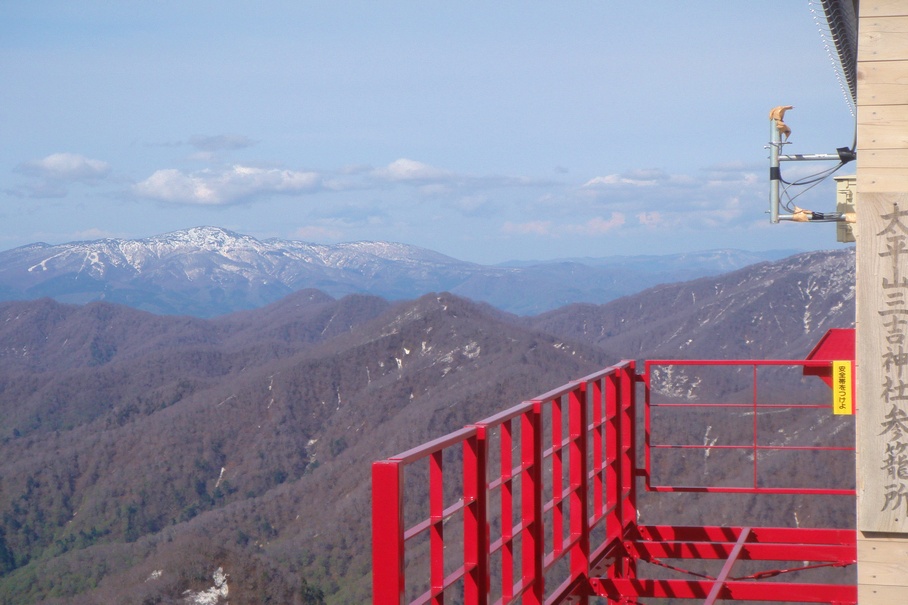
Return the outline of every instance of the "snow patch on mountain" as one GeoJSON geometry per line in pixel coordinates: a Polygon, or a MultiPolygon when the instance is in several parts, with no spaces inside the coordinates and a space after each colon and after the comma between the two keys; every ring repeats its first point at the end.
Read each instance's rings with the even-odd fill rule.
{"type": "Polygon", "coordinates": [[[214,572],[212,576],[214,585],[206,590],[196,592],[188,591],[184,592],[183,597],[184,602],[188,605],[217,605],[222,602],[222,599],[227,599],[229,592],[227,580],[229,576],[224,571],[222,567],[218,567],[214,572]]]}

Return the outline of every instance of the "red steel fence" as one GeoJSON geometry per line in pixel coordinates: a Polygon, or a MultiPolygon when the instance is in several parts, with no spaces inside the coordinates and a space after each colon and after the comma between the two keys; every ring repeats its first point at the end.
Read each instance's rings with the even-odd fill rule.
{"type": "MultiPolygon", "coordinates": [[[[848,418],[832,417],[829,389],[808,375],[823,375],[830,361],[780,361],[648,361],[641,375],[629,360],[587,376],[448,435],[373,464],[373,596],[375,604],[524,604],[587,603],[598,596],[610,604],[644,604],[653,599],[696,599],[708,605],[722,599],[847,605],[858,602],[852,566],[856,559],[856,531],[847,528],[807,527],[790,526],[759,527],[755,524],[645,524],[653,497],[788,497],[833,498],[846,504],[853,498],[853,427],[848,418]],[[794,397],[811,397],[812,383],[820,384],[829,400],[804,403],[794,397]],[[793,456],[798,473],[779,472],[786,456],[793,456]],[[638,485],[648,492],[646,507],[638,510],[638,485]],[[813,570],[825,570],[822,581],[805,581],[813,570]],[[645,408],[637,411],[638,386],[645,394],[645,408]],[[785,386],[781,378],[795,374],[794,387],[785,386]]],[[[692,506],[704,508],[709,518],[708,501],[699,499],[692,506]]],[[[656,505],[652,514],[672,510],[656,505]]]]}
{"type": "MultiPolygon", "coordinates": [[[[799,369],[799,375],[817,374],[816,369],[830,369],[829,361],[751,360],[718,360],[706,361],[653,360],[645,362],[647,382],[645,414],[645,477],[647,490],[659,492],[690,492],[823,495],[855,495],[854,487],[841,487],[840,477],[832,477],[834,485],[784,485],[777,481],[792,473],[760,473],[761,460],[770,459],[776,454],[788,454],[795,466],[798,462],[796,454],[813,456],[823,455],[829,460],[841,459],[837,466],[853,465],[855,448],[853,433],[844,434],[837,444],[817,444],[815,440],[791,443],[788,439],[770,439],[767,419],[780,414],[783,421],[774,423],[789,427],[792,421],[812,413],[817,419],[829,418],[832,413],[831,398],[810,402],[793,400],[786,389],[785,373],[799,369]],[[707,454],[732,455],[746,462],[738,467],[748,466],[748,473],[739,477],[735,485],[704,485],[678,484],[677,473],[672,476],[673,484],[660,484],[653,476],[653,458],[668,450],[694,450],[707,454]],[[691,379],[683,375],[681,389],[674,385],[667,397],[660,399],[652,386],[660,372],[667,367],[680,373],[692,368],[700,381],[705,373],[711,373],[713,380],[737,375],[747,386],[719,401],[692,396],[682,392],[691,379]],[[736,429],[729,438],[722,440],[717,436],[711,440],[707,434],[699,443],[679,436],[673,419],[691,414],[706,416],[725,429],[736,429]],[[653,422],[661,411],[667,428],[658,439],[653,422]],[[729,420],[729,415],[735,415],[747,422],[729,420]],[[767,390],[771,396],[762,396],[767,390]],[[672,442],[664,441],[671,436],[672,442]]],[[[829,474],[814,479],[830,479],[829,474]]],[[[816,423],[809,423],[806,428],[813,428],[816,423]]]]}

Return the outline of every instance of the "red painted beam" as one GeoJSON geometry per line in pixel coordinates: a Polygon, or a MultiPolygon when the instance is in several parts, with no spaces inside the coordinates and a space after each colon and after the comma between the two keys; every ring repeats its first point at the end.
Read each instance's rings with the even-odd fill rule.
{"type": "MultiPolygon", "coordinates": [[[[814,584],[750,581],[728,581],[719,592],[719,599],[815,603],[853,605],[857,604],[857,587],[853,585],[814,584]]],[[[709,580],[688,580],[622,579],[592,578],[590,584],[595,595],[618,601],[629,598],[634,599],[641,597],[660,598],[705,599],[713,583],[709,580]]]]}
{"type": "MultiPolygon", "coordinates": [[[[754,543],[747,543],[741,553],[740,558],[745,560],[768,561],[801,561],[851,564],[856,558],[855,546],[827,544],[754,543]]],[[[729,556],[734,546],[732,542],[705,542],[701,541],[657,542],[640,541],[630,544],[631,549],[641,560],[650,560],[654,558],[685,559],[724,559],[729,556]]]]}
{"type": "MultiPolygon", "coordinates": [[[[823,544],[856,544],[857,534],[856,529],[827,529],[772,527],[753,527],[752,532],[752,541],[760,543],[823,544]]],[[[716,526],[645,525],[639,525],[639,531],[642,539],[654,541],[696,541],[719,542],[736,541],[742,529],[738,527],[716,526]]]]}

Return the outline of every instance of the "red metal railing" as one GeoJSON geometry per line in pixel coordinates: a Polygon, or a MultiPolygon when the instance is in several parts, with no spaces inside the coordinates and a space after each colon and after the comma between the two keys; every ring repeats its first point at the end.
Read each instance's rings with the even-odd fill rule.
{"type": "Polygon", "coordinates": [[[610,367],[434,441],[373,464],[373,595],[375,604],[430,603],[510,604],[587,603],[590,597],[603,597],[611,604],[645,603],[647,598],[698,599],[709,605],[719,599],[856,604],[856,589],[850,577],[806,583],[800,577],[811,569],[852,566],[856,558],[856,532],[851,529],[821,529],[789,527],[651,525],[638,522],[638,479],[654,492],[717,492],[753,494],[806,494],[812,497],[851,496],[851,487],[765,486],[758,472],[747,471],[751,481],[747,486],[673,485],[651,481],[651,451],[699,455],[712,450],[698,444],[653,440],[653,423],[660,413],[729,411],[751,415],[747,442],[712,443],[713,451],[748,451],[755,469],[761,456],[782,452],[836,453],[849,448],[821,445],[780,445],[761,435],[756,416],[784,409],[786,413],[816,410],[818,405],[766,400],[757,387],[757,367],[810,366],[815,375],[823,362],[721,362],[728,365],[745,363],[754,380],[750,402],[740,403],[741,389],[727,388],[732,400],[719,403],[653,399],[651,380],[658,369],[683,364],[691,377],[694,362],[647,362],[645,374],[637,374],[633,361],[610,367]],[[644,465],[638,468],[636,386],[646,389],[644,465]],[[738,561],[777,561],[771,569],[746,569],[744,575],[731,575],[738,561]],[[724,562],[719,569],[686,570],[676,561],[690,560],[724,562]],[[797,581],[777,581],[784,574],[800,574],[797,581]],[[655,570],[669,573],[669,577],[650,577],[655,570]]]}
{"type": "MultiPolygon", "coordinates": [[[[708,361],[650,360],[645,363],[646,388],[645,445],[646,490],[651,491],[787,494],[856,495],[853,487],[824,487],[804,485],[784,486],[770,484],[771,477],[760,473],[760,458],[775,453],[818,454],[827,458],[819,460],[822,467],[827,468],[839,453],[847,453],[849,464],[854,458],[854,438],[848,439],[847,445],[789,444],[760,426],[760,414],[817,411],[827,416],[832,413],[828,391],[812,380],[812,386],[820,386],[820,396],[812,402],[793,401],[785,390],[780,389],[777,384],[782,372],[796,370],[796,376],[823,375],[819,370],[829,370],[829,361],[776,360],[766,361],[744,360],[712,360],[708,361]],[[659,484],[653,480],[653,453],[661,450],[696,450],[709,455],[712,451],[746,453],[752,466],[749,481],[738,485],[699,485],[659,484]],[[719,444],[717,436],[712,443],[707,435],[701,443],[658,442],[653,436],[654,420],[659,411],[680,411],[696,410],[704,414],[730,413],[741,418],[750,417],[749,427],[745,422],[743,433],[719,444]],[[655,402],[653,377],[665,368],[682,369],[697,375],[703,369],[726,370],[725,375],[734,375],[745,388],[737,388],[737,397],[731,402],[698,397],[689,392],[683,396],[674,393],[670,401],[655,402]],[[759,370],[770,370],[764,384],[761,389],[759,370]],[[773,383],[776,387],[775,397],[761,397],[761,392],[771,391],[773,383]]],[[[665,435],[677,438],[676,426],[672,422],[671,429],[665,435]]],[[[725,390],[735,390],[726,383],[725,390]]],[[[726,421],[725,427],[733,423],[726,421]]]]}
{"type": "Polygon", "coordinates": [[[449,435],[373,465],[374,602],[397,604],[406,593],[409,603],[443,603],[445,593],[463,594],[464,603],[488,603],[492,593],[500,603],[539,603],[568,596],[587,578],[592,561],[622,540],[636,513],[634,506],[633,455],[634,365],[630,361],[576,381],[449,435]],[[429,460],[429,517],[404,525],[404,470],[422,460],[429,460]],[[416,557],[429,557],[429,586],[407,587],[405,545],[428,531],[429,541],[416,557]],[[458,445],[462,450],[462,487],[445,502],[442,452],[458,445]],[[463,525],[461,565],[445,575],[445,556],[453,556],[444,537],[445,524],[458,515],[463,525]],[[567,568],[567,578],[547,596],[544,582],[546,573],[562,562],[567,568]],[[597,550],[590,552],[590,538],[598,534],[597,550]],[[625,443],[625,448],[608,449],[605,444],[625,443]],[[493,517],[496,534],[492,535],[490,521],[493,517]]]}

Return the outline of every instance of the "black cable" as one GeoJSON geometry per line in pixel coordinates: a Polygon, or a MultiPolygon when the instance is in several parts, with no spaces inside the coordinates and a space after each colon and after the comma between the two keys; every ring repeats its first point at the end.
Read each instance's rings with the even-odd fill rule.
{"type": "Polygon", "coordinates": [[[784,204],[785,209],[793,214],[794,210],[790,204],[797,198],[825,180],[843,166],[846,162],[839,162],[836,166],[819,172],[799,180],[793,182],[789,182],[780,177],[780,181],[786,185],[782,192],[787,201],[784,204]],[[792,197],[788,192],[791,187],[799,187],[809,185],[792,197]]]}
{"type": "Polygon", "coordinates": [[[826,178],[838,170],[845,165],[845,162],[841,162],[833,167],[816,173],[793,182],[789,182],[781,178],[780,179],[782,183],[791,186],[800,186],[824,180],[826,178]]]}

